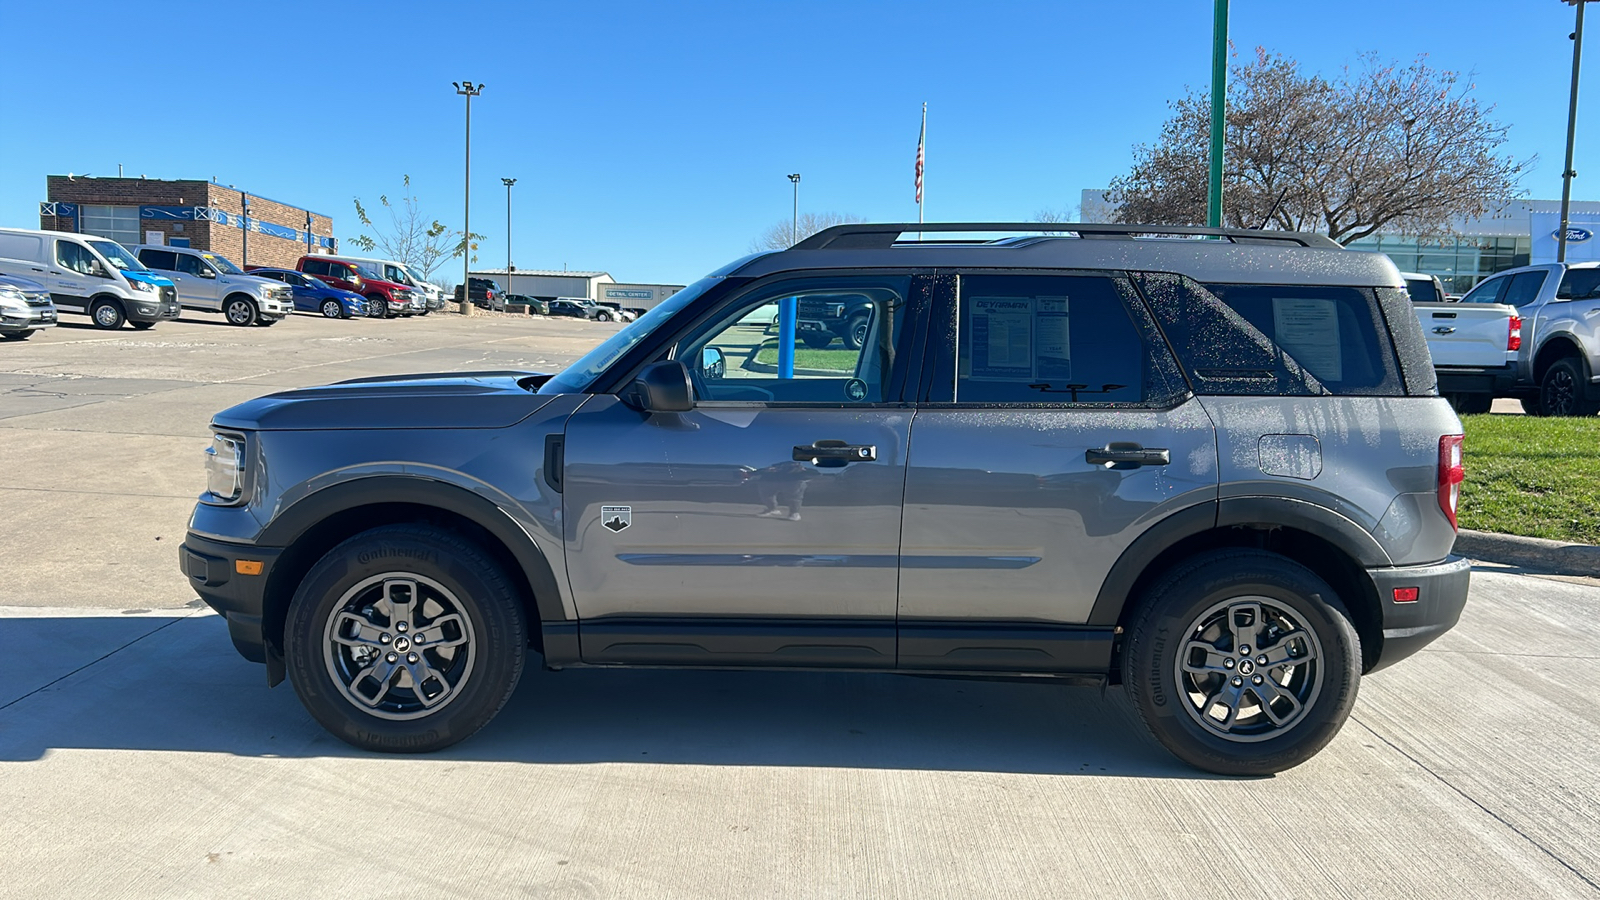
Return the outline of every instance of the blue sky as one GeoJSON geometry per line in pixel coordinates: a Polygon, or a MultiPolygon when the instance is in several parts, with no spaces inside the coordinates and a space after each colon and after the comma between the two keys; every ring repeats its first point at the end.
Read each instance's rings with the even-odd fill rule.
{"type": "MultiPolygon", "coordinates": [[[[151,8],[83,0],[70,8],[19,0],[0,11],[8,51],[0,59],[0,224],[35,228],[46,175],[65,172],[211,178],[330,215],[345,241],[359,232],[351,199],[398,193],[408,173],[427,213],[458,228],[461,216],[463,107],[450,82],[467,78],[487,85],[473,106],[473,229],[486,234],[480,265],[505,265],[505,176],[515,177],[514,259],[519,268],[600,269],[623,281],[684,283],[744,253],[761,230],[790,216],[790,172],[801,172],[801,211],[853,213],[875,221],[916,220],[911,173],[921,102],[929,102],[927,213],[929,220],[1014,220],[1077,203],[1081,188],[1105,185],[1130,165],[1132,145],[1154,139],[1172,98],[1209,80],[1211,0],[1004,2],[545,2],[256,4],[167,2],[151,8]]],[[[1425,52],[1434,66],[1473,72],[1479,98],[1511,127],[1510,153],[1540,160],[1522,184],[1533,198],[1559,198],[1573,9],[1559,0],[1349,1],[1233,0],[1232,37],[1241,52],[1260,44],[1330,73],[1368,50],[1403,61],[1425,52]]],[[[1600,200],[1600,12],[1596,8],[1579,113],[1576,198],[1600,200]]]]}

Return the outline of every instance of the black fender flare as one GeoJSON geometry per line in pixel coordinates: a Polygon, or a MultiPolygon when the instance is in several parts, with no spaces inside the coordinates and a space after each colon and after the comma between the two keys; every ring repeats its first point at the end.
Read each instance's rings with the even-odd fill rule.
{"type": "Polygon", "coordinates": [[[370,505],[400,503],[437,508],[472,521],[503,543],[516,560],[531,589],[539,618],[543,622],[567,621],[557,580],[542,548],[493,501],[464,488],[435,479],[393,475],[376,475],[343,482],[307,495],[277,515],[257,539],[258,544],[275,547],[288,547],[314,526],[339,512],[370,505]]]}
{"type": "Polygon", "coordinates": [[[1358,524],[1339,513],[1313,503],[1281,497],[1259,496],[1227,498],[1182,509],[1155,523],[1124,551],[1103,581],[1086,625],[1117,626],[1135,584],[1157,558],[1181,541],[1205,532],[1234,526],[1283,527],[1306,532],[1328,541],[1364,568],[1388,567],[1394,564],[1379,542],[1358,524]]]}

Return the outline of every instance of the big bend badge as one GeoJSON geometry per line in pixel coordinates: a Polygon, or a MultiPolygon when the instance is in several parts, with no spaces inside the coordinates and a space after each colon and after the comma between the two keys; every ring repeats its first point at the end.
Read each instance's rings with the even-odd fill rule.
{"type": "Polygon", "coordinates": [[[604,527],[617,534],[631,526],[632,512],[630,506],[601,506],[601,521],[604,527]]]}

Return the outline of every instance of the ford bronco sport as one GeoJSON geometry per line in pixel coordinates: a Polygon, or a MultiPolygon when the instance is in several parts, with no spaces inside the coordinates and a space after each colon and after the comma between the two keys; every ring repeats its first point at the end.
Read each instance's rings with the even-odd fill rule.
{"type": "Polygon", "coordinates": [[[1384,255],[1352,252],[1316,235],[1146,226],[1050,225],[1053,235],[1016,236],[1040,225],[838,225],[787,249],[734,262],[673,296],[560,373],[480,372],[370,378],[265,396],[216,415],[207,476],[179,565],[247,658],[265,663],[269,684],[288,678],[313,717],[349,744],[380,751],[428,751],[460,741],[487,724],[512,694],[530,650],[547,666],[774,667],[1120,682],[1155,738],[1188,764],[1223,774],[1268,774],[1303,762],[1333,738],[1356,702],[1359,679],[1414,652],[1455,624],[1467,598],[1469,565],[1452,551],[1461,468],[1461,423],[1435,389],[1433,368],[1399,273],[1384,255]],[[801,310],[820,298],[868,313],[862,340],[809,347],[797,327],[801,310]]]}

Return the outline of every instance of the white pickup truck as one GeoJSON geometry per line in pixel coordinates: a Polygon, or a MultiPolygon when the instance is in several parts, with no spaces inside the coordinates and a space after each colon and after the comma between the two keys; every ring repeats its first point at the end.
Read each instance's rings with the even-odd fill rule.
{"type": "MultiPolygon", "coordinates": [[[[1551,263],[1527,266],[1500,272],[1480,283],[1452,307],[1468,309],[1509,307],[1521,320],[1520,340],[1516,342],[1515,373],[1510,386],[1494,388],[1494,396],[1516,397],[1528,414],[1550,416],[1591,416],[1600,410],[1600,312],[1600,262],[1566,264],[1551,263]]],[[[1423,318],[1424,330],[1433,344],[1429,318],[1423,318]]],[[[1419,316],[1426,315],[1419,305],[1419,316]]]]}
{"type": "MultiPolygon", "coordinates": [[[[1518,354],[1522,345],[1522,319],[1516,306],[1498,302],[1498,296],[1483,295],[1483,302],[1447,302],[1435,276],[1403,273],[1433,361],[1440,394],[1448,398],[1459,414],[1487,413],[1495,397],[1508,396],[1516,380],[1518,354]]],[[[1476,289],[1466,297],[1478,294],[1476,289]]]]}

